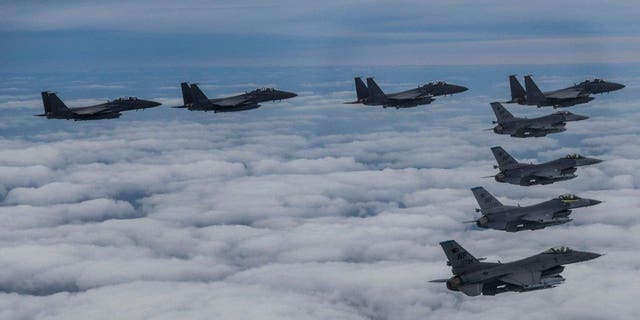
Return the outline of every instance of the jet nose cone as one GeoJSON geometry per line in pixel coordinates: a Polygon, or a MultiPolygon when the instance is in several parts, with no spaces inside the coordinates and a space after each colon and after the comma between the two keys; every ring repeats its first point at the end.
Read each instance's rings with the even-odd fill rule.
{"type": "Polygon", "coordinates": [[[297,97],[298,95],[294,93],[290,92],[283,91],[282,94],[283,98],[286,99],[297,97]]]}
{"type": "Polygon", "coordinates": [[[592,206],[597,205],[601,203],[602,203],[602,201],[593,199],[587,199],[588,201],[587,206],[592,206]]]}
{"type": "Polygon", "coordinates": [[[576,165],[579,166],[592,165],[600,163],[604,161],[604,160],[599,159],[595,158],[582,158],[584,159],[579,159],[576,161],[576,165]]]}
{"type": "Polygon", "coordinates": [[[588,252],[584,252],[582,256],[583,257],[583,261],[592,260],[597,258],[603,255],[601,254],[594,253],[588,252]]]}
{"type": "Polygon", "coordinates": [[[612,83],[612,86],[613,90],[611,91],[619,90],[625,88],[626,86],[622,84],[616,83],[612,83]]]}
{"type": "Polygon", "coordinates": [[[588,164],[597,164],[602,162],[605,161],[600,159],[594,158],[588,158],[587,161],[588,159],[588,164]]]}
{"type": "Polygon", "coordinates": [[[153,101],[150,101],[149,103],[150,107],[156,107],[161,105],[161,103],[153,101]]]}
{"type": "Polygon", "coordinates": [[[454,86],[454,90],[456,93],[460,93],[463,92],[468,91],[468,88],[463,86],[454,86]]]}
{"type": "Polygon", "coordinates": [[[577,121],[586,120],[590,118],[589,116],[585,116],[576,114],[570,114],[566,116],[566,120],[569,121],[577,121]]]}

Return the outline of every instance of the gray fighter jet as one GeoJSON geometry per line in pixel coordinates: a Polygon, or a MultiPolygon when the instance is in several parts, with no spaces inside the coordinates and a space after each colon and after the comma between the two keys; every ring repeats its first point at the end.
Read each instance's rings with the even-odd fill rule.
{"type": "Polygon", "coordinates": [[[69,108],[59,99],[54,92],[41,92],[45,113],[37,115],[49,119],[72,119],[75,121],[108,119],[119,118],[122,111],[143,109],[155,107],[162,104],[152,101],[140,99],[133,97],[120,98],[101,104],[91,106],[74,108],[69,108]]]}
{"type": "Polygon", "coordinates": [[[476,212],[480,212],[482,215],[479,219],[467,222],[475,223],[479,228],[487,228],[512,232],[516,232],[526,230],[536,230],[551,226],[563,224],[573,220],[568,217],[572,213],[572,209],[591,206],[601,203],[601,201],[590,199],[584,199],[572,194],[561,195],[556,198],[530,206],[505,206],[498,200],[482,187],[476,187],[471,189],[480,207],[476,212]]]}
{"type": "Polygon", "coordinates": [[[258,89],[238,95],[229,97],[210,99],[204,94],[196,84],[190,84],[185,82],[181,84],[184,105],[173,108],[186,108],[190,110],[222,112],[234,112],[259,108],[261,102],[274,101],[282,100],[292,98],[298,96],[294,93],[278,90],[271,88],[264,88],[258,89]]]}
{"type": "Polygon", "coordinates": [[[495,168],[501,170],[498,174],[493,176],[497,182],[507,183],[524,186],[543,184],[550,184],[559,181],[569,180],[578,176],[575,173],[578,168],[575,167],[596,164],[603,161],[599,159],[585,157],[581,155],[575,154],[568,155],[562,158],[539,164],[527,164],[518,162],[501,147],[497,146],[491,149],[498,164],[495,168]]]}
{"type": "Polygon", "coordinates": [[[383,107],[408,108],[429,104],[433,101],[435,96],[448,95],[463,92],[468,90],[466,87],[455,85],[440,81],[438,82],[432,82],[416,88],[401,92],[389,94],[385,94],[376,83],[373,78],[367,78],[367,84],[366,86],[360,77],[355,77],[355,82],[357,101],[349,102],[345,104],[362,104],[370,106],[375,106],[382,105],[383,107]]]}
{"type": "Polygon", "coordinates": [[[521,105],[534,105],[539,107],[552,106],[555,108],[562,107],[567,107],[588,102],[594,99],[590,94],[600,94],[609,92],[619,90],[625,87],[624,85],[599,79],[587,80],[570,87],[558,90],[546,92],[542,92],[535,83],[530,75],[524,76],[526,91],[522,86],[514,75],[509,76],[511,95],[511,100],[507,103],[517,103],[521,105]]]}
{"type": "Polygon", "coordinates": [[[491,129],[498,134],[508,134],[513,137],[525,138],[530,137],[543,137],[549,134],[561,132],[566,130],[565,126],[568,121],[578,121],[588,119],[590,117],[574,114],[567,111],[561,111],[545,116],[531,119],[514,117],[503,105],[497,102],[492,102],[491,106],[496,116],[497,121],[492,122],[497,125],[491,129]]]}
{"type": "Polygon", "coordinates": [[[454,276],[448,279],[441,279],[429,281],[436,283],[445,283],[449,290],[461,292],[468,296],[491,295],[512,291],[517,292],[524,292],[552,288],[564,282],[566,280],[559,274],[565,270],[563,265],[586,261],[598,258],[602,254],[573,250],[567,247],[555,247],[538,254],[516,261],[505,263],[482,262],[469,253],[454,240],[447,240],[440,243],[448,259],[447,265],[451,266],[454,276]]]}

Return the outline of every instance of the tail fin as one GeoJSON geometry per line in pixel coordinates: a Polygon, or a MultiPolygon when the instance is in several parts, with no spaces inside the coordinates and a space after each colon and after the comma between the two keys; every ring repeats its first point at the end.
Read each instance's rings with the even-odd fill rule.
{"type": "Polygon", "coordinates": [[[50,113],[52,112],[51,107],[49,100],[49,92],[41,92],[42,99],[45,113],[45,115],[50,113]]]}
{"type": "Polygon", "coordinates": [[[495,146],[497,147],[492,147],[491,149],[495,158],[498,163],[498,167],[502,170],[508,167],[518,164],[518,162],[501,147],[499,146],[495,146]]]}
{"type": "Polygon", "coordinates": [[[524,77],[525,81],[525,85],[527,94],[526,95],[526,99],[528,104],[536,104],[541,102],[545,100],[544,94],[542,92],[535,83],[530,75],[528,75],[524,77]]]}
{"type": "Polygon", "coordinates": [[[471,189],[482,211],[494,208],[503,206],[504,205],[486,190],[482,187],[476,187],[471,189]]]}
{"type": "Polygon", "coordinates": [[[512,101],[515,102],[520,101],[524,101],[526,96],[526,92],[518,80],[515,75],[510,75],[509,78],[511,94],[512,101]]]}
{"type": "Polygon", "coordinates": [[[501,103],[497,102],[493,102],[490,104],[496,117],[498,123],[502,123],[506,120],[513,119],[514,117],[501,103]]]}
{"type": "Polygon", "coordinates": [[[384,92],[383,92],[374,80],[373,78],[367,78],[368,96],[371,98],[375,99],[384,98],[385,96],[384,92]]]}
{"type": "Polygon", "coordinates": [[[191,89],[188,83],[184,82],[180,84],[182,85],[181,86],[183,99],[184,106],[191,105],[193,104],[193,99],[191,91],[191,89]]]}
{"type": "Polygon", "coordinates": [[[45,113],[61,113],[69,111],[69,108],[59,99],[55,93],[51,92],[41,92],[45,113]]]}
{"type": "Polygon", "coordinates": [[[454,240],[449,240],[447,241],[440,242],[440,244],[447,257],[448,261],[448,265],[452,267],[453,274],[457,274],[463,271],[468,267],[475,264],[479,263],[479,260],[472,255],[468,252],[454,240]]]}
{"type": "Polygon", "coordinates": [[[357,101],[361,101],[369,97],[369,94],[367,86],[364,83],[360,77],[355,77],[357,78],[354,78],[357,96],[357,101]]]}
{"type": "Polygon", "coordinates": [[[208,102],[208,98],[199,88],[196,84],[192,84],[190,85],[191,91],[192,103],[195,102],[196,104],[205,102],[204,103],[208,102]]]}

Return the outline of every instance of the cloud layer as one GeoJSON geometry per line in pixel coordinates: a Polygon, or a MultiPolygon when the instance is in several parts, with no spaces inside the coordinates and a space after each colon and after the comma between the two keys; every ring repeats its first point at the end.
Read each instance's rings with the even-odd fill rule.
{"type": "MultiPolygon", "coordinates": [[[[640,258],[635,254],[640,243],[640,191],[637,100],[625,101],[627,92],[598,99],[578,112],[594,116],[559,135],[530,140],[512,139],[481,130],[492,120],[487,97],[471,93],[438,99],[434,105],[407,110],[392,110],[339,104],[351,98],[351,91],[327,89],[331,92],[308,92],[288,102],[238,114],[189,113],[183,110],[154,110],[165,116],[142,121],[127,113],[122,119],[92,123],[54,122],[64,127],[34,128],[38,134],[19,135],[20,113],[10,116],[17,121],[4,128],[13,134],[0,138],[0,289],[0,319],[108,319],[115,314],[128,319],[433,319],[556,318],[571,319],[598,318],[636,319],[639,314],[633,300],[638,294],[640,258]],[[606,254],[603,258],[566,268],[567,282],[555,289],[521,294],[469,298],[427,281],[451,275],[438,242],[454,238],[475,255],[503,261],[518,259],[560,244],[606,254]],[[505,202],[531,204],[568,192],[606,202],[574,213],[574,223],[538,231],[513,234],[477,229],[460,222],[473,219],[476,203],[468,188],[482,185],[505,202]],[[524,161],[544,161],[576,151],[606,159],[605,163],[579,170],[577,179],[548,186],[514,187],[480,177],[495,174],[489,146],[501,145],[524,161]]],[[[547,112],[514,106],[514,113],[547,112]]],[[[32,126],[50,125],[51,121],[29,119],[32,126]]],[[[541,86],[552,87],[554,78],[541,77],[541,86]]],[[[403,83],[385,83],[385,88],[403,87],[403,83]]]]}

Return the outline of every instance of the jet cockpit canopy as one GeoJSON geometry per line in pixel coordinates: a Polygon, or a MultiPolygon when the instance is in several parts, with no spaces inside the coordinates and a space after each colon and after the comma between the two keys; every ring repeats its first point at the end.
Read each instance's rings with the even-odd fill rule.
{"type": "Polygon", "coordinates": [[[585,157],[579,154],[570,154],[565,157],[565,158],[570,159],[581,159],[585,158],[585,157]]]}
{"type": "Polygon", "coordinates": [[[131,96],[129,97],[122,97],[115,100],[117,101],[136,101],[139,99],[136,97],[131,96]]]}
{"type": "Polygon", "coordinates": [[[273,92],[276,90],[273,88],[268,88],[265,87],[257,89],[254,91],[261,92],[273,92]]]}
{"type": "Polygon", "coordinates": [[[573,250],[568,247],[562,246],[558,247],[551,248],[543,252],[545,254],[563,254],[572,252],[573,250]]]}
{"type": "Polygon", "coordinates": [[[558,197],[558,199],[566,201],[577,200],[582,199],[574,194],[563,194],[558,197]]]}

